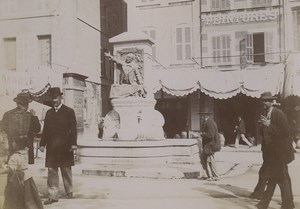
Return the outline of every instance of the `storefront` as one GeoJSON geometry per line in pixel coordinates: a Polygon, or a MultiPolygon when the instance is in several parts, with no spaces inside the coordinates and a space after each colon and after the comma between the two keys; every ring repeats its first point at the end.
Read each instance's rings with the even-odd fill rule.
{"type": "Polygon", "coordinates": [[[277,65],[241,70],[224,71],[216,70],[198,69],[184,70],[180,69],[164,70],[156,70],[155,75],[156,79],[155,96],[158,101],[156,107],[165,117],[165,130],[167,133],[167,137],[172,137],[184,130],[199,132],[201,126],[199,112],[208,111],[212,112],[213,116],[219,127],[219,131],[224,133],[225,137],[225,143],[230,144],[234,143],[234,128],[237,122],[237,116],[241,114],[246,124],[248,135],[254,137],[259,144],[260,140],[258,133],[257,120],[263,110],[259,99],[262,93],[268,91],[275,95],[282,92],[284,69],[283,64],[275,64],[277,65]]]}

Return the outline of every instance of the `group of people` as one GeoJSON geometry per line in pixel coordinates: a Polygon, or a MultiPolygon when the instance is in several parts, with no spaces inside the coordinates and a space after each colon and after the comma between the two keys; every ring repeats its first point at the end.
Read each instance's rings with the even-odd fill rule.
{"type": "MultiPolygon", "coordinates": [[[[17,103],[17,107],[5,113],[1,122],[1,129],[7,135],[8,145],[8,153],[5,162],[1,164],[0,173],[7,173],[7,184],[5,188],[5,192],[4,209],[39,209],[43,208],[43,204],[40,198],[40,194],[28,169],[28,165],[34,163],[33,146],[33,136],[40,131],[40,125],[38,120],[32,113],[28,111],[29,104],[32,100],[29,92],[22,92],[13,100],[17,103]]],[[[52,204],[59,201],[59,183],[58,168],[60,168],[61,173],[66,194],[67,199],[73,198],[73,194],[72,171],[71,167],[74,166],[74,152],[77,148],[77,129],[75,113],[73,109],[62,104],[62,93],[59,87],[50,88],[50,96],[53,107],[46,112],[39,150],[43,153],[46,147],[46,160],[45,165],[48,169],[47,185],[48,195],[48,199],[44,201],[44,205],[52,204]]]]}
{"type": "MultiPolygon", "coordinates": [[[[266,92],[261,95],[261,97],[265,112],[259,120],[260,130],[262,137],[262,149],[263,163],[259,171],[259,179],[253,193],[251,193],[250,198],[260,200],[256,206],[259,209],[267,209],[274,193],[277,184],[280,189],[282,202],[281,209],[291,209],[295,208],[293,198],[291,178],[290,178],[288,170],[288,164],[294,160],[294,155],[293,140],[291,136],[286,114],[282,110],[278,108],[279,104],[276,101],[276,97],[272,96],[270,92],[266,92]]],[[[200,157],[202,166],[206,173],[205,179],[210,180],[218,180],[218,174],[215,163],[214,153],[219,150],[212,145],[218,144],[218,137],[219,137],[217,125],[209,115],[209,113],[201,113],[204,119],[202,128],[200,134],[202,138],[202,146],[200,150],[200,157]]],[[[251,147],[253,145],[245,138],[245,126],[240,115],[239,117],[239,122],[235,129],[237,135],[236,137],[235,146],[239,146],[239,140],[241,139],[251,147]]]]}
{"type": "MultiPolygon", "coordinates": [[[[29,93],[21,93],[13,100],[17,103],[17,107],[5,113],[1,122],[1,129],[6,133],[8,141],[8,155],[5,163],[1,165],[0,173],[7,173],[7,184],[5,190],[5,194],[4,209],[39,209],[43,207],[37,188],[33,179],[28,172],[28,164],[34,163],[33,150],[32,142],[34,134],[40,131],[40,125],[37,119],[28,109],[31,99],[29,93]]],[[[259,179],[254,191],[249,197],[260,200],[256,207],[260,209],[267,209],[273,195],[276,185],[279,185],[281,191],[282,203],[281,209],[290,209],[294,208],[291,180],[288,171],[288,164],[294,160],[294,151],[287,120],[285,113],[277,107],[275,97],[268,93],[264,93],[261,97],[266,113],[261,116],[259,123],[261,128],[263,163],[259,171],[259,179]]],[[[62,104],[62,93],[59,87],[53,87],[50,91],[53,107],[46,112],[39,150],[43,153],[46,147],[46,160],[45,165],[48,169],[47,185],[48,193],[48,198],[44,203],[45,206],[59,201],[59,183],[58,168],[60,168],[67,199],[73,198],[72,167],[74,164],[74,152],[77,148],[77,140],[76,117],[73,109],[62,104]]],[[[210,117],[211,113],[202,113],[203,123],[200,134],[202,138],[201,155],[201,162],[207,176],[206,178],[213,181],[218,180],[219,176],[215,164],[214,153],[221,149],[220,138],[217,126],[213,119],[210,117]]],[[[245,139],[245,129],[243,121],[239,117],[239,124],[236,129],[237,133],[236,140],[245,139]]]]}

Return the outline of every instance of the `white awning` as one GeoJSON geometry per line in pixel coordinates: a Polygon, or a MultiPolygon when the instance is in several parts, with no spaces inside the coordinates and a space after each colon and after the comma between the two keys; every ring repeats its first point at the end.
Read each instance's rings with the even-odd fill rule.
{"type": "Polygon", "coordinates": [[[284,96],[285,98],[289,96],[296,96],[300,97],[300,54],[292,54],[294,55],[290,55],[289,59],[287,61],[286,77],[285,81],[284,90],[284,96]]]}
{"type": "Polygon", "coordinates": [[[225,71],[202,69],[175,69],[153,70],[155,84],[154,91],[161,89],[167,93],[176,96],[183,96],[189,94],[198,89],[204,93],[214,98],[221,99],[226,99],[234,96],[240,93],[242,93],[248,96],[259,98],[261,94],[266,91],[270,91],[273,95],[276,94],[281,93],[283,84],[284,68],[283,64],[276,64],[278,65],[264,67],[260,67],[249,69],[225,71]]]}

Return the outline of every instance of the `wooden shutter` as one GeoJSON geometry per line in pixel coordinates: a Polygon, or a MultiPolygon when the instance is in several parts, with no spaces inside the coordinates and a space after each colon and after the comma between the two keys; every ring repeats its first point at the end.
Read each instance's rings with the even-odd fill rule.
{"type": "Polygon", "coordinates": [[[274,57],[274,53],[273,55],[274,49],[273,51],[274,40],[273,33],[269,32],[265,32],[265,61],[267,62],[271,62],[275,59],[273,59],[274,57]]]}
{"type": "Polygon", "coordinates": [[[51,65],[51,37],[50,35],[46,35],[44,36],[38,36],[38,42],[39,60],[39,66],[47,66],[51,65]]]}
{"type": "Polygon", "coordinates": [[[248,63],[253,63],[253,50],[254,52],[253,47],[253,34],[247,34],[246,37],[246,59],[248,63]]]}
{"type": "Polygon", "coordinates": [[[5,68],[8,70],[16,70],[16,38],[5,38],[4,41],[4,45],[5,51],[4,49],[5,64],[5,68]]]}
{"type": "Polygon", "coordinates": [[[239,44],[240,54],[240,64],[241,68],[245,68],[247,64],[247,58],[246,43],[246,38],[245,38],[241,40],[239,44]]]}
{"type": "Polygon", "coordinates": [[[294,36],[294,49],[298,51],[300,51],[300,9],[296,10],[294,10],[293,13],[293,20],[294,36]]]}
{"type": "Polygon", "coordinates": [[[189,27],[185,27],[185,58],[186,60],[190,60],[191,58],[191,28],[189,27]]]}
{"type": "Polygon", "coordinates": [[[182,47],[183,43],[182,44],[183,40],[182,33],[182,28],[177,28],[176,31],[176,44],[177,60],[182,60],[183,58],[183,45],[182,47]]]}

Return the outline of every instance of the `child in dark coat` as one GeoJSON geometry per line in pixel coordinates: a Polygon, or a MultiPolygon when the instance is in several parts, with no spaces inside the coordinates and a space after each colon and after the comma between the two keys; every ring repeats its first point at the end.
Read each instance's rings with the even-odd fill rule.
{"type": "Polygon", "coordinates": [[[28,150],[26,147],[26,140],[22,139],[14,139],[12,143],[13,149],[13,154],[9,158],[8,163],[1,167],[0,174],[7,173],[7,184],[5,190],[5,199],[3,209],[43,209],[43,205],[39,196],[37,188],[33,179],[30,175],[28,171],[28,150]]]}

